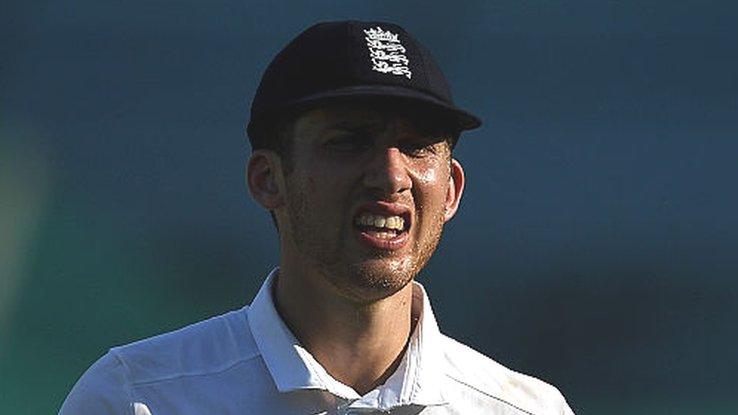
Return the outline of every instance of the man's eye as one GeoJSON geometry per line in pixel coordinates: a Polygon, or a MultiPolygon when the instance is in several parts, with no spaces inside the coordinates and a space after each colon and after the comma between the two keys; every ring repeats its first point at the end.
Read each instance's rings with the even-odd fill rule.
{"type": "Polygon", "coordinates": [[[346,136],[342,136],[330,139],[325,144],[326,148],[331,151],[348,153],[353,152],[358,152],[364,150],[370,146],[370,142],[361,136],[353,135],[348,135],[346,136]]]}
{"type": "Polygon", "coordinates": [[[426,141],[409,141],[401,144],[401,150],[402,152],[411,156],[418,157],[435,152],[435,148],[434,144],[426,141]]]}

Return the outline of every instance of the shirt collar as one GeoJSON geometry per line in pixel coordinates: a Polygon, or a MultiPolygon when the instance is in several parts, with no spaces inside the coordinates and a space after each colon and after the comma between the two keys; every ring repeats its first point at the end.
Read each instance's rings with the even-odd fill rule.
{"type": "Polygon", "coordinates": [[[249,325],[259,351],[279,391],[286,392],[302,389],[313,389],[324,390],[346,400],[358,401],[356,406],[370,406],[385,409],[401,405],[440,405],[446,403],[441,391],[441,382],[444,376],[440,366],[444,360],[442,346],[443,340],[432,311],[428,297],[421,284],[413,281],[413,315],[420,316],[400,365],[384,384],[362,397],[350,387],[333,378],[306,349],[302,347],[276,311],[272,295],[272,286],[278,271],[276,267],[267,277],[247,311],[249,325]]]}

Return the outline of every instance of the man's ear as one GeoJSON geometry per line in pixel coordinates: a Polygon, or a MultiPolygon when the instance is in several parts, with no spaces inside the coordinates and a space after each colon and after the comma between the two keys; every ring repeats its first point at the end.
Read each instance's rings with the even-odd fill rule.
{"type": "Polygon", "coordinates": [[[449,181],[445,203],[444,221],[447,222],[454,216],[458,208],[463,192],[465,184],[465,176],[464,171],[459,161],[452,159],[450,172],[449,181]]]}
{"type": "Polygon", "coordinates": [[[271,211],[283,205],[284,201],[283,192],[283,181],[281,165],[279,156],[272,151],[266,150],[255,150],[251,155],[247,166],[246,177],[249,190],[253,198],[263,207],[271,211]]]}

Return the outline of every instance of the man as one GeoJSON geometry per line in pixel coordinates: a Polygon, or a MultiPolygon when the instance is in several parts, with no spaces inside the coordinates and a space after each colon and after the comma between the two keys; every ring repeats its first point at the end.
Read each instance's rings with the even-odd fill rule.
{"type": "Polygon", "coordinates": [[[428,52],[400,27],[389,22],[326,22],[309,28],[286,46],[267,68],[253,102],[248,131],[253,150],[247,169],[248,188],[256,201],[271,213],[280,236],[280,265],[271,272],[250,306],[167,334],[112,349],[82,376],[62,407],[61,414],[372,414],[572,414],[564,399],[555,388],[539,380],[514,372],[440,333],[424,290],[414,279],[436,249],[444,223],[453,218],[464,190],[465,177],[461,164],[450,154],[461,131],[479,127],[478,118],[454,106],[445,79],[428,52]]]}

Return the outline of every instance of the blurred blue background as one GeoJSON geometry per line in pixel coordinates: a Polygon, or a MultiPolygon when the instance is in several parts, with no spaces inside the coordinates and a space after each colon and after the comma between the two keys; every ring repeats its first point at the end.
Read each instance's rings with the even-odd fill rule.
{"type": "Polygon", "coordinates": [[[248,304],[267,271],[278,261],[276,238],[267,214],[250,201],[242,174],[250,149],[243,133],[249,105],[261,74],[273,55],[296,34],[316,21],[348,18],[393,20],[403,25],[433,52],[450,80],[457,102],[485,119],[484,128],[466,134],[456,150],[469,178],[460,213],[447,227],[441,247],[420,279],[429,290],[443,330],[509,366],[557,384],[578,414],[738,414],[738,351],[738,199],[735,182],[738,175],[738,14],[733,2],[385,1],[148,1],[139,3],[87,0],[72,2],[3,2],[0,13],[0,414],[54,414],[79,375],[110,347],[169,330],[248,304]]]}

